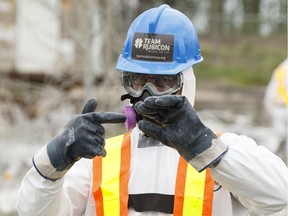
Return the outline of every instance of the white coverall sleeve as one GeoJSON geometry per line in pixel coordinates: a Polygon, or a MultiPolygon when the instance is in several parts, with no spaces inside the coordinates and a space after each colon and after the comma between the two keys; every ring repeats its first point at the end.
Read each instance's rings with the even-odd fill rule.
{"type": "Polygon", "coordinates": [[[255,141],[245,136],[240,136],[230,133],[224,133],[220,138],[225,143],[229,145],[229,149],[220,162],[216,167],[211,169],[213,179],[223,186],[223,187],[231,192],[236,199],[250,211],[250,215],[287,215],[283,212],[287,212],[287,199],[288,193],[287,189],[288,185],[288,169],[282,160],[265,148],[256,144],[255,141]]]}
{"type": "Polygon", "coordinates": [[[81,216],[85,210],[89,194],[91,184],[92,168],[92,160],[86,159],[81,159],[80,161],[76,162],[63,178],[54,182],[41,177],[34,167],[30,169],[24,178],[18,192],[17,209],[20,216],[61,216],[81,216]]]}

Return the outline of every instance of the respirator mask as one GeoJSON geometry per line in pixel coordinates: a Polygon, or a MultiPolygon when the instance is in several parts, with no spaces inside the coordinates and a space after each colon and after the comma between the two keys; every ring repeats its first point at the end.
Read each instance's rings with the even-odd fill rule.
{"type": "Polygon", "coordinates": [[[139,73],[123,72],[121,78],[122,84],[126,90],[128,94],[122,95],[120,100],[122,101],[126,99],[130,99],[131,106],[125,106],[123,110],[126,115],[126,119],[125,125],[128,130],[135,127],[137,122],[142,119],[142,116],[138,115],[135,111],[133,107],[138,101],[144,101],[147,97],[151,96],[155,96],[170,95],[175,94],[182,88],[183,84],[183,75],[181,72],[177,74],[173,75],[165,75],[143,74],[139,73]]]}

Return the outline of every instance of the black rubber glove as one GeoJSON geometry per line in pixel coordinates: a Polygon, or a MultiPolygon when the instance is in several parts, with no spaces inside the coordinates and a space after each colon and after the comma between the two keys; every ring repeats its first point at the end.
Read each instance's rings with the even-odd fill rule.
{"type": "Polygon", "coordinates": [[[47,153],[51,163],[57,171],[61,171],[69,169],[74,163],[81,158],[93,158],[96,156],[105,156],[106,152],[104,148],[105,143],[104,134],[104,127],[100,124],[105,123],[121,123],[125,122],[126,118],[124,114],[119,113],[105,112],[93,112],[97,105],[96,100],[90,99],[86,104],[83,109],[82,113],[73,117],[64,128],[64,131],[52,139],[47,145],[47,153]]]}
{"type": "MultiPolygon", "coordinates": [[[[143,116],[143,120],[139,121],[138,125],[140,130],[141,130],[146,134],[158,140],[166,145],[176,149],[183,158],[188,162],[195,157],[211,147],[213,140],[217,139],[216,135],[202,123],[194,109],[189,102],[184,96],[172,95],[164,95],[166,96],[155,97],[155,96],[146,98],[143,102],[138,102],[135,106],[136,112],[143,116]]],[[[212,163],[216,162],[214,157],[212,163]]]]}

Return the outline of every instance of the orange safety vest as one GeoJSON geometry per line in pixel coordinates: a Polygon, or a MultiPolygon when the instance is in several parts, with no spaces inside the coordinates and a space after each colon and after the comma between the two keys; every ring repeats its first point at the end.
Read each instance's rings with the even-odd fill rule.
{"type": "MultiPolygon", "coordinates": [[[[97,216],[128,216],[128,199],[129,197],[128,188],[130,165],[130,148],[131,142],[130,137],[130,133],[126,134],[117,136],[106,140],[105,148],[107,152],[107,156],[105,158],[97,157],[93,159],[93,193],[96,206],[96,212],[97,216]]],[[[173,215],[176,216],[184,216],[188,215],[199,216],[211,216],[212,212],[212,204],[213,198],[214,182],[211,177],[209,168],[200,173],[191,166],[181,157],[179,159],[176,183],[175,187],[173,215]]]]}

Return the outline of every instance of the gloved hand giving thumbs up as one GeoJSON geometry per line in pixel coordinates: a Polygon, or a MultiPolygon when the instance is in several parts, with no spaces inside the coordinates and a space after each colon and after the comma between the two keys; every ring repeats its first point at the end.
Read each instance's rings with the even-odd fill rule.
{"type": "Polygon", "coordinates": [[[105,123],[123,123],[126,119],[125,115],[120,113],[104,112],[94,112],[97,105],[96,100],[90,99],[84,107],[80,115],[74,116],[67,124],[62,132],[56,136],[43,148],[34,156],[33,161],[34,167],[36,168],[40,175],[47,179],[56,180],[64,176],[71,166],[77,161],[82,158],[93,158],[96,156],[105,156],[106,152],[104,147],[105,143],[104,135],[105,131],[104,127],[100,124],[105,123]]]}
{"type": "Polygon", "coordinates": [[[209,166],[218,162],[227,150],[227,146],[219,140],[211,130],[202,123],[196,112],[189,102],[184,96],[174,95],[166,95],[157,97],[155,96],[146,98],[143,102],[138,102],[135,106],[136,111],[141,115],[142,115],[144,120],[139,121],[138,125],[140,130],[141,130],[146,134],[160,141],[166,145],[176,149],[183,158],[199,171],[201,171],[209,166]]]}

